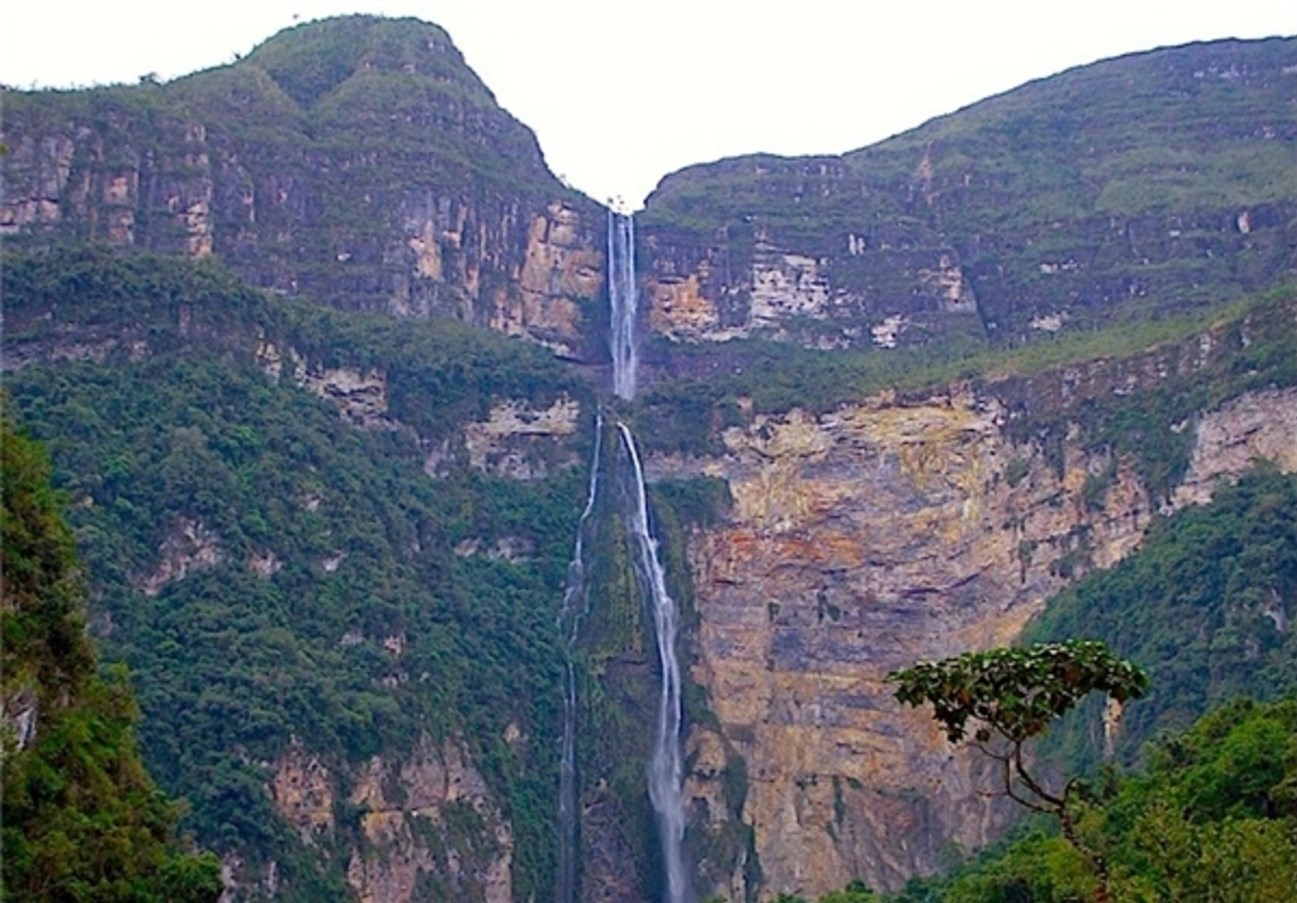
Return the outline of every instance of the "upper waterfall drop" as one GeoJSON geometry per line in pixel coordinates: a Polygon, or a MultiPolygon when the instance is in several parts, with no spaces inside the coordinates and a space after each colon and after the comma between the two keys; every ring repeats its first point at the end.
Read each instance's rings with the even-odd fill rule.
{"type": "Polygon", "coordinates": [[[616,397],[628,400],[633,399],[636,389],[636,372],[638,364],[638,353],[635,340],[638,294],[636,278],[634,220],[632,215],[609,211],[607,237],[608,277],[611,313],[610,344],[613,373],[613,390],[616,397]]]}

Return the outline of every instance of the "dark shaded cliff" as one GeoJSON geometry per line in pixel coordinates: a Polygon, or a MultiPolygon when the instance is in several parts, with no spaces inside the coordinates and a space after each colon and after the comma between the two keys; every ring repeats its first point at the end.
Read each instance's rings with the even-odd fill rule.
{"type": "Polygon", "coordinates": [[[65,241],[97,241],[199,257],[215,253],[256,286],[347,307],[422,317],[440,313],[548,343],[569,354],[601,315],[592,308],[601,288],[602,209],[551,175],[531,131],[502,110],[441,28],[421,21],[354,16],[305,24],[275,35],[238,62],[169,82],[62,92],[5,92],[3,201],[0,230],[14,247],[65,241]]]}

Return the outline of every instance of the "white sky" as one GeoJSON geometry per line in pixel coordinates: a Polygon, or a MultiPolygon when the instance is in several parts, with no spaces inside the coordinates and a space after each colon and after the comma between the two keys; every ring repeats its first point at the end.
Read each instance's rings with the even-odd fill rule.
{"type": "Polygon", "coordinates": [[[0,82],[19,87],[135,82],[145,72],[168,78],[227,62],[293,22],[353,11],[416,16],[443,25],[503,106],[535,130],[552,170],[600,201],[618,196],[635,208],[663,175],[686,165],[743,153],[839,153],[863,146],[1025,81],[1105,57],[1189,41],[1297,33],[1297,4],[1289,0],[1096,0],[1066,4],[1044,0],[783,0],[319,0],[7,0],[0,9],[0,82]]]}

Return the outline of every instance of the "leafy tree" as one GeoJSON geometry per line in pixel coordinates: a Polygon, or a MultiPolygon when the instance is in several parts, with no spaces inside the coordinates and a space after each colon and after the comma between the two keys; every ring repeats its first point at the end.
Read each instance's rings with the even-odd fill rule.
{"type": "Polygon", "coordinates": [[[973,745],[999,763],[1004,793],[1028,809],[1056,817],[1066,839],[1089,860],[1097,880],[1095,899],[1108,900],[1108,866],[1103,854],[1082,841],[1077,824],[1077,777],[1070,778],[1061,789],[1053,789],[1027,769],[1024,759],[1024,745],[1045,732],[1054,719],[1070,710],[1092,692],[1099,691],[1120,705],[1143,695],[1148,678],[1138,666],[1116,657],[1102,641],[1072,640],[1059,644],[1042,644],[1024,648],[998,648],[933,662],[921,662],[888,675],[888,680],[897,684],[896,697],[903,703],[914,707],[930,703],[950,742],[963,742],[973,721],[973,745]]]}
{"type": "MultiPolygon", "coordinates": [[[[1086,835],[1100,839],[1111,871],[1111,889],[1114,899],[1155,902],[1185,900],[1248,903],[1289,903],[1297,883],[1297,698],[1289,697],[1266,704],[1240,699],[1211,711],[1185,732],[1163,735],[1147,747],[1145,771],[1138,774],[1106,773],[1082,819],[1086,835]]],[[[885,897],[891,903],[1074,903],[1092,891],[1094,881],[1089,864],[1050,824],[1035,819],[1018,826],[1011,838],[985,849],[944,877],[913,879],[903,892],[885,897]]]]}
{"type": "Polygon", "coordinates": [[[876,903],[880,898],[863,882],[857,879],[849,882],[843,890],[830,892],[820,897],[817,903],[876,903]]]}

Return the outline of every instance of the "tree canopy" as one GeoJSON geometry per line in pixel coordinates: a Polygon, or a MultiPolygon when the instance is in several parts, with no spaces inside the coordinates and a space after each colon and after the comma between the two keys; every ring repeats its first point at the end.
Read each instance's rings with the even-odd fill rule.
{"type": "Polygon", "coordinates": [[[1149,682],[1146,673],[1134,663],[1116,657],[1102,641],[1075,639],[1061,643],[985,650],[934,662],[923,662],[887,675],[897,685],[896,696],[903,703],[914,706],[930,703],[950,742],[956,743],[965,739],[970,719],[975,722],[973,737],[978,748],[1000,764],[1004,793],[1024,807],[1056,817],[1066,840],[1087,859],[1096,879],[1094,898],[1102,903],[1108,899],[1109,874],[1105,854],[1085,841],[1077,828],[1076,777],[1070,778],[1060,790],[1053,790],[1028,770],[1024,757],[1024,743],[1044,733],[1055,719],[1068,712],[1092,692],[1101,692],[1119,705],[1142,696],[1149,682]]]}
{"type": "Polygon", "coordinates": [[[1055,718],[1065,713],[1091,692],[1100,691],[1120,704],[1142,696],[1147,686],[1147,675],[1135,664],[1119,659],[1099,640],[1072,640],[1020,648],[1011,647],[964,653],[957,657],[933,662],[923,661],[887,676],[897,685],[896,696],[903,703],[914,706],[930,702],[951,743],[964,740],[969,719],[979,723],[973,734],[979,742],[987,742],[995,733],[1015,745],[1043,733],[1055,718]]]}

